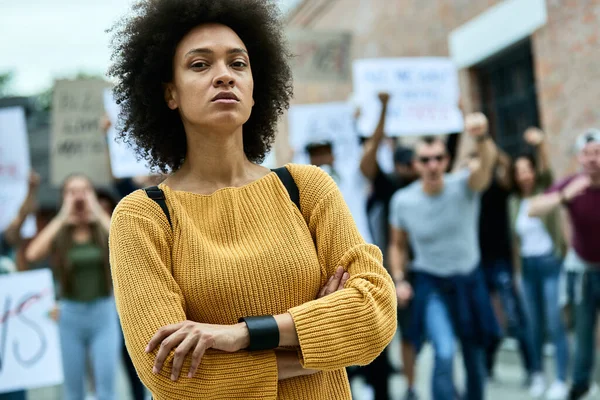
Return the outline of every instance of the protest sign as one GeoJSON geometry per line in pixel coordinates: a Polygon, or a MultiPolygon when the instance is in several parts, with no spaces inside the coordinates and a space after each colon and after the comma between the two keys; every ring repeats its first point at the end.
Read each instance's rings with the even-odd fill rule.
{"type": "Polygon", "coordinates": [[[20,207],[27,194],[28,184],[28,178],[30,170],[30,157],[24,108],[19,107],[0,108],[0,188],[0,205],[0,231],[3,231],[17,214],[20,207]]]}
{"type": "Polygon", "coordinates": [[[57,81],[54,88],[52,109],[51,158],[51,180],[54,185],[60,185],[67,176],[73,173],[81,173],[87,175],[95,185],[105,185],[111,183],[108,153],[105,134],[101,131],[100,120],[104,116],[103,91],[109,85],[101,79],[85,79],[83,80],[63,80],[57,81]]]}
{"type": "Polygon", "coordinates": [[[353,81],[356,100],[361,108],[361,116],[358,122],[358,129],[362,134],[371,135],[377,124],[381,110],[381,106],[377,96],[378,92],[387,92],[391,94],[386,121],[386,133],[391,136],[435,134],[444,134],[463,131],[463,120],[458,104],[460,94],[457,71],[451,60],[444,58],[399,58],[397,59],[372,59],[356,60],[353,65],[353,81]]]}
{"type": "Polygon", "coordinates": [[[288,30],[287,35],[291,52],[293,56],[290,61],[295,81],[350,82],[351,68],[351,34],[346,32],[303,30],[288,30]]]}
{"type": "Polygon", "coordinates": [[[57,324],[49,316],[49,312],[54,308],[54,291],[51,271],[47,269],[17,273],[0,276],[0,393],[24,389],[29,389],[60,384],[63,380],[61,352],[57,324]]]}
{"type": "Polygon", "coordinates": [[[289,112],[289,136],[290,144],[294,152],[294,163],[309,163],[305,150],[306,145],[310,143],[327,141],[333,144],[336,160],[352,162],[351,158],[358,150],[358,138],[354,130],[352,116],[353,110],[349,104],[341,102],[298,105],[291,106],[289,112]]]}
{"type": "Polygon", "coordinates": [[[362,152],[353,124],[353,107],[348,103],[323,103],[319,104],[294,105],[289,109],[289,125],[290,143],[294,152],[294,163],[310,164],[310,159],[305,150],[306,145],[311,143],[330,142],[333,148],[334,159],[333,170],[327,166],[323,167],[335,180],[352,214],[356,224],[364,239],[368,242],[372,242],[366,214],[366,198],[369,187],[368,183],[359,170],[359,162],[362,152]]]}
{"type": "Polygon", "coordinates": [[[111,88],[105,88],[103,95],[104,106],[107,115],[111,123],[111,125],[107,133],[108,146],[112,173],[115,178],[127,178],[142,175],[149,175],[151,172],[144,160],[138,160],[134,148],[130,145],[117,138],[117,127],[119,111],[119,107],[114,99],[111,88]]]}

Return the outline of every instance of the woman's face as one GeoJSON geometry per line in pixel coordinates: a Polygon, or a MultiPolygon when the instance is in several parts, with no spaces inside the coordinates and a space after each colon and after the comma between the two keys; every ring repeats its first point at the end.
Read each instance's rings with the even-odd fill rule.
{"type": "Polygon", "coordinates": [[[185,127],[198,127],[213,131],[234,129],[240,127],[249,119],[254,102],[253,97],[253,89],[254,85],[248,52],[245,45],[235,32],[227,26],[219,24],[203,24],[191,30],[178,44],[173,61],[173,81],[165,86],[165,98],[170,109],[178,109],[185,127]]]}
{"type": "Polygon", "coordinates": [[[63,203],[68,199],[73,202],[71,211],[73,215],[82,218],[82,219],[86,217],[89,211],[89,207],[87,199],[90,193],[93,192],[93,187],[87,178],[78,176],[76,176],[71,178],[65,183],[63,193],[63,203]]]}
{"type": "Polygon", "coordinates": [[[522,192],[531,192],[533,189],[535,184],[536,174],[530,160],[523,157],[519,157],[515,162],[515,181],[518,186],[522,192]]]}

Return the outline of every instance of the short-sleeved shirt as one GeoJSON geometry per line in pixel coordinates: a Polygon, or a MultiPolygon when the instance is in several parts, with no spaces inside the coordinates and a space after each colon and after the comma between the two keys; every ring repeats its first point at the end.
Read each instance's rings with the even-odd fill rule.
{"type": "MultiPolygon", "coordinates": [[[[588,263],[595,264],[600,264],[600,187],[589,188],[582,194],[576,197],[567,206],[573,230],[572,245],[579,257],[588,263]]],[[[575,175],[558,182],[548,189],[547,193],[557,192],[562,190],[579,175],[575,175]]]]}
{"type": "Polygon", "coordinates": [[[378,245],[385,254],[389,241],[389,229],[388,224],[390,211],[390,202],[394,193],[407,186],[407,182],[394,174],[386,174],[378,165],[376,177],[372,182],[372,192],[367,203],[367,212],[369,216],[370,223],[374,244],[378,245]]]}
{"type": "Polygon", "coordinates": [[[435,195],[427,195],[422,188],[422,182],[418,181],[399,191],[392,197],[390,223],[394,228],[406,231],[415,256],[411,269],[441,277],[468,274],[476,268],[480,260],[478,233],[480,195],[469,188],[468,183],[470,171],[464,170],[453,174],[446,174],[444,187],[440,193],[435,195]]]}

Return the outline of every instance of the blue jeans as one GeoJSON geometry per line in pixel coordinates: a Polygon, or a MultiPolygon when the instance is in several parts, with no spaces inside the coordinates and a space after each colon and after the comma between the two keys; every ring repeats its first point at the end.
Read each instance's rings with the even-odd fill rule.
{"type": "MultiPolygon", "coordinates": [[[[523,297],[521,292],[513,281],[512,266],[509,260],[499,259],[492,261],[482,262],[482,269],[484,273],[489,291],[496,294],[501,303],[506,320],[506,334],[511,337],[515,338],[518,342],[523,365],[528,374],[530,374],[541,371],[541,366],[533,356],[533,339],[531,329],[531,324],[525,310],[523,297]]],[[[488,349],[487,355],[488,359],[488,369],[492,368],[495,355],[500,342],[495,347],[488,349]]]]}
{"type": "MultiPolygon", "coordinates": [[[[455,352],[455,335],[452,321],[457,319],[457,314],[461,310],[454,310],[445,302],[441,293],[434,291],[427,300],[425,311],[425,332],[428,339],[433,344],[435,355],[435,364],[432,381],[433,400],[453,400],[457,397],[453,379],[453,368],[455,352]]],[[[467,387],[466,400],[482,400],[484,396],[485,374],[485,351],[483,347],[472,343],[466,343],[461,340],[461,345],[464,363],[467,375],[467,387]]]]}
{"type": "Polygon", "coordinates": [[[575,291],[576,307],[575,311],[576,347],[575,361],[573,375],[573,387],[585,387],[589,386],[594,366],[595,352],[595,336],[597,320],[597,314],[600,307],[600,271],[588,271],[576,275],[580,280],[576,280],[575,291]]]}
{"type": "Polygon", "coordinates": [[[65,400],[80,400],[85,398],[86,356],[90,354],[96,390],[96,399],[101,400],[116,400],[116,376],[122,343],[118,319],[113,298],[108,297],[89,302],[80,302],[68,300],[61,300],[59,325],[63,363],[65,400]]]}
{"type": "Polygon", "coordinates": [[[528,257],[522,258],[522,271],[525,296],[531,319],[534,342],[533,353],[533,358],[538,365],[543,366],[543,348],[547,334],[554,345],[557,376],[558,380],[565,382],[567,377],[567,371],[569,355],[566,333],[559,304],[559,283],[561,268],[560,261],[553,255],[544,255],[546,256],[528,257]]]}

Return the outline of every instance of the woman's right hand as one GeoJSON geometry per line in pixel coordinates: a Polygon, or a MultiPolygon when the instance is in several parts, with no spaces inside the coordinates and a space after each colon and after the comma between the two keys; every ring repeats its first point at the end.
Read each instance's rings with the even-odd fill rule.
{"type": "Polygon", "coordinates": [[[73,218],[74,204],[74,197],[71,193],[67,192],[65,195],[62,206],[57,216],[63,224],[67,224],[71,223],[73,218]]]}
{"type": "Polygon", "coordinates": [[[319,299],[335,292],[343,289],[346,282],[349,278],[349,273],[344,271],[343,267],[339,266],[335,272],[333,276],[330,277],[328,281],[321,289],[316,298],[319,299]]]}

